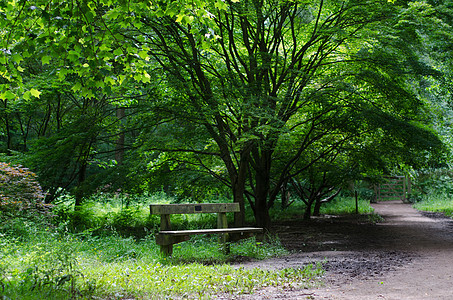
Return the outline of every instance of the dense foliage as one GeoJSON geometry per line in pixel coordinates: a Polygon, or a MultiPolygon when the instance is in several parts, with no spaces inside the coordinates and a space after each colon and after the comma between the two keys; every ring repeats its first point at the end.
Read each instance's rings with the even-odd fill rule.
{"type": "Polygon", "coordinates": [[[22,153],[21,162],[36,172],[50,203],[67,191],[74,194],[76,207],[92,194],[106,192],[137,194],[160,191],[191,201],[207,201],[225,197],[241,204],[242,211],[234,218],[237,226],[245,221],[245,214],[250,208],[259,226],[269,227],[269,210],[281,199],[283,209],[290,204],[289,195],[297,195],[308,207],[313,205],[316,212],[321,204],[351,187],[351,182],[379,175],[444,164],[449,139],[438,135],[448,131],[450,86],[449,47],[451,8],[447,2],[367,0],[341,1],[269,0],[126,2],[105,1],[37,1],[0,1],[0,150],[10,155],[22,153]]]}
{"type": "MultiPolygon", "coordinates": [[[[368,218],[375,218],[365,196],[373,193],[367,186],[384,175],[407,174],[415,185],[409,198],[420,208],[451,212],[452,177],[450,155],[452,148],[452,74],[453,6],[450,1],[358,0],[281,0],[109,1],[0,0],[0,236],[0,298],[103,298],[204,297],[220,293],[247,294],[260,287],[306,285],[322,273],[319,267],[276,271],[248,270],[210,264],[245,256],[259,259],[286,253],[277,239],[265,244],[252,239],[232,246],[232,255],[224,255],[212,238],[202,237],[178,245],[170,262],[160,256],[152,235],[160,220],[149,216],[147,204],[152,202],[209,201],[236,201],[242,208],[234,217],[235,226],[246,222],[269,228],[271,220],[325,213],[355,213],[356,208],[368,218]]],[[[179,216],[174,223],[178,228],[212,227],[216,219],[179,216]]]]}

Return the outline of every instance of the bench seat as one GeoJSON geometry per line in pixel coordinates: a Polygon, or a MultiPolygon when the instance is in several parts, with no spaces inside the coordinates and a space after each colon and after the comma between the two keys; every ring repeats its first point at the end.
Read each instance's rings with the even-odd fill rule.
{"type": "Polygon", "coordinates": [[[241,228],[226,228],[210,229],[188,230],[184,230],[172,231],[174,230],[159,231],[158,234],[167,235],[181,236],[188,235],[211,234],[235,233],[259,233],[263,232],[263,228],[243,227],[241,228]]]}
{"type": "Polygon", "coordinates": [[[173,251],[173,245],[185,241],[189,240],[191,235],[210,234],[219,234],[219,242],[223,244],[225,252],[229,252],[229,242],[238,240],[252,236],[255,233],[263,233],[263,228],[246,227],[234,228],[228,228],[227,218],[226,214],[229,212],[239,212],[240,208],[238,203],[198,203],[194,204],[150,204],[150,211],[151,215],[160,215],[160,230],[156,235],[156,242],[161,248],[161,252],[166,256],[170,256],[173,251]],[[172,230],[170,216],[176,214],[199,214],[202,213],[217,213],[217,228],[213,229],[181,230],[172,230]]]}

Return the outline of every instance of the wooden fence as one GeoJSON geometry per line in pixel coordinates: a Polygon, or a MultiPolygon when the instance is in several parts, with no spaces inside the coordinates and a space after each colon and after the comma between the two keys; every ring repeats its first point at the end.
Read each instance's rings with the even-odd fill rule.
{"type": "Polygon", "coordinates": [[[384,178],[384,182],[375,185],[375,202],[381,201],[400,200],[406,202],[407,198],[406,197],[408,193],[411,193],[411,185],[410,178],[403,176],[389,176],[384,178]]]}

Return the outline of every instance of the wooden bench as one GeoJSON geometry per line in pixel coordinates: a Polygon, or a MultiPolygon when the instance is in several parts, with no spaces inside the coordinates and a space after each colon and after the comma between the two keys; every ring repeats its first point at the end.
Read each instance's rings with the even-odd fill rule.
{"type": "Polygon", "coordinates": [[[231,241],[231,236],[236,240],[243,238],[251,237],[254,233],[259,233],[263,232],[263,228],[246,227],[236,228],[228,228],[226,213],[231,212],[240,212],[239,203],[202,203],[200,204],[150,204],[150,211],[151,215],[160,215],[160,230],[156,236],[156,243],[160,245],[161,251],[165,256],[171,255],[173,251],[173,245],[185,241],[189,240],[191,235],[208,234],[220,234],[219,242],[223,244],[228,252],[227,242],[231,241]],[[170,218],[171,214],[197,214],[200,213],[217,213],[217,229],[186,230],[172,230],[170,218]]]}

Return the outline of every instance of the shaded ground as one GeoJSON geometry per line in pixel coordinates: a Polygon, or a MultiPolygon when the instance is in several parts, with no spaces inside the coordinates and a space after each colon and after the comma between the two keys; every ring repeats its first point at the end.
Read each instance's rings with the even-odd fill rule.
{"type": "Polygon", "coordinates": [[[246,267],[258,267],[276,269],[292,267],[297,268],[313,262],[324,261],[325,274],[323,278],[325,285],[319,288],[309,289],[276,290],[270,289],[260,291],[242,299],[415,299],[453,299],[453,221],[439,214],[421,213],[413,209],[410,205],[399,202],[386,202],[373,205],[376,212],[385,219],[377,224],[366,223],[358,217],[325,217],[316,219],[312,222],[295,221],[276,224],[275,229],[285,247],[294,253],[286,257],[262,261],[241,263],[246,267]]]}

